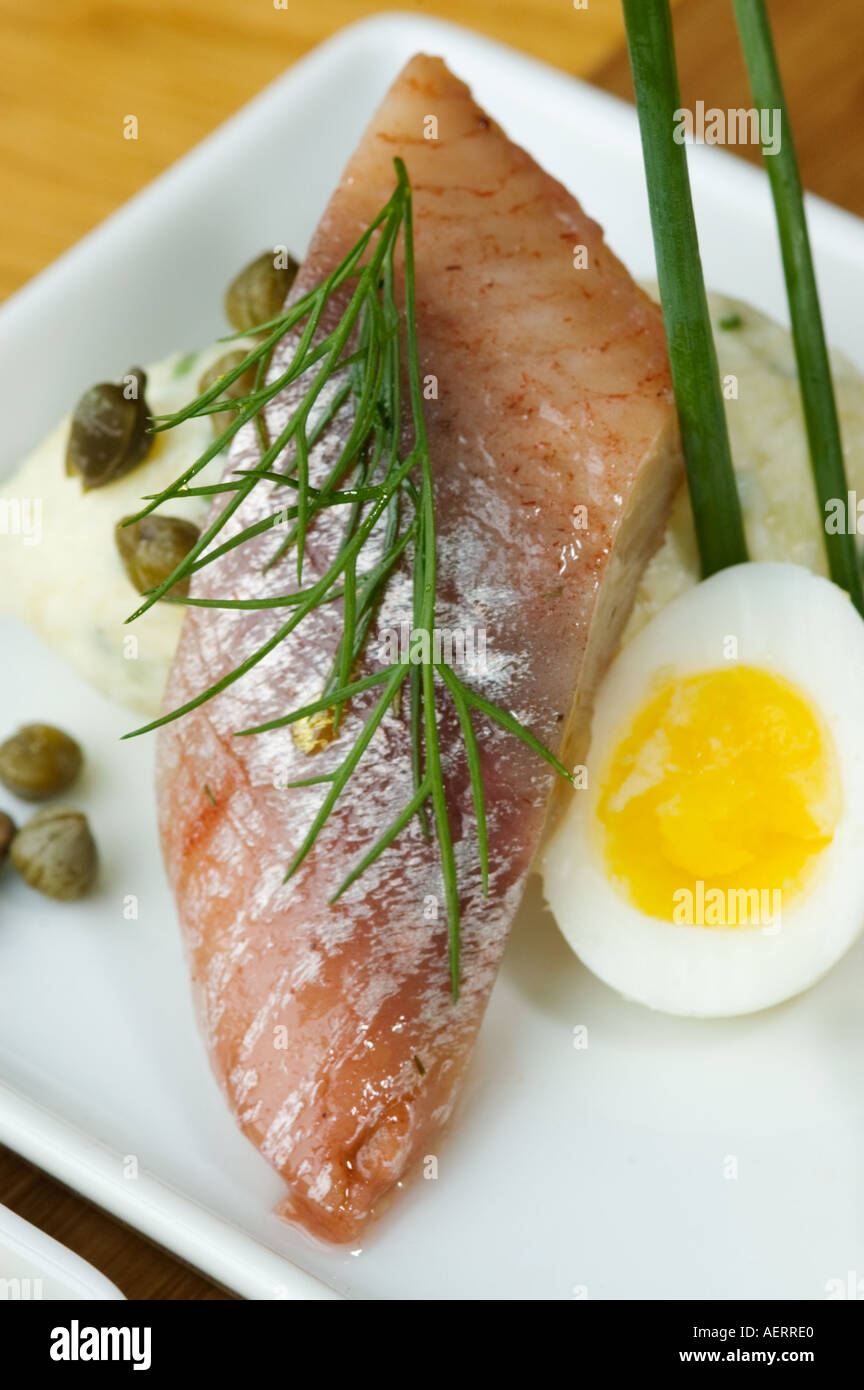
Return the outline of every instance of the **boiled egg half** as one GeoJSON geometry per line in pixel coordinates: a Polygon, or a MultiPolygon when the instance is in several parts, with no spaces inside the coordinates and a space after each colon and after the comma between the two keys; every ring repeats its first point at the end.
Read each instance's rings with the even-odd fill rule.
{"type": "Polygon", "coordinates": [[[701,1016],[741,1015],[778,1003],[811,985],[845,953],[864,927],[864,623],[842,590],[796,565],[749,563],[722,571],[671,603],[620,652],[597,693],[588,761],[544,852],[542,867],[546,897],[562,932],[585,965],[628,998],[670,1013],[701,1016]]]}

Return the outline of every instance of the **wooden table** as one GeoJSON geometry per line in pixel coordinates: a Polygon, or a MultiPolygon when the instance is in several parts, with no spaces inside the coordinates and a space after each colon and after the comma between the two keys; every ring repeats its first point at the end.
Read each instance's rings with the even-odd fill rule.
{"type": "MultiPolygon", "coordinates": [[[[280,0],[252,5],[246,0],[108,0],[97,7],[85,0],[66,0],[62,6],[35,6],[31,0],[0,0],[0,46],[4,55],[4,117],[0,131],[0,157],[6,176],[0,268],[0,297],[13,292],[314,45],[341,27],[383,7],[363,0],[280,0]],[[123,117],[139,116],[139,140],[122,139],[123,117]]],[[[864,163],[859,154],[864,117],[864,20],[858,0],[774,0],[771,10],[805,185],[864,216],[864,163]]],[[[134,1299],[224,1299],[228,1295],[7,1151],[0,1151],[0,1200],[87,1258],[134,1299]]],[[[462,4],[403,3],[400,8],[459,21],[627,97],[632,96],[618,0],[592,0],[577,13],[570,0],[463,0],[462,4]]],[[[698,98],[724,109],[751,105],[730,7],[721,0],[678,0],[676,26],[683,103],[691,107],[698,98]]]]}

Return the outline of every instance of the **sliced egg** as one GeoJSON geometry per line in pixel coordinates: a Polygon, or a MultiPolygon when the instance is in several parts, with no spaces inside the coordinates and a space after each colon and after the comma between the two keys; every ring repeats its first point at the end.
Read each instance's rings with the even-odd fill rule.
{"type": "Polygon", "coordinates": [[[563,933],[578,956],[597,976],[629,998],[670,1013],[703,1016],[739,1015],[778,1003],[811,985],[843,955],[864,927],[864,623],[841,589],[797,566],[752,562],[717,574],[667,606],[621,651],[598,690],[587,765],[545,849],[542,866],[546,898],[563,933]]]}

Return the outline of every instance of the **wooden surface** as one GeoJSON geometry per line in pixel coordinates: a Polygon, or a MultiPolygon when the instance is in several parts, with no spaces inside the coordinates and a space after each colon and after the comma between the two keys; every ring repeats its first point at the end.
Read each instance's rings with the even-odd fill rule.
{"type": "MultiPolygon", "coordinates": [[[[265,0],[87,0],[66,0],[62,5],[36,5],[30,0],[0,0],[0,50],[3,54],[3,120],[0,124],[0,162],[4,171],[3,234],[0,240],[0,297],[10,294],[313,46],[342,26],[382,8],[361,0],[280,0],[282,9],[265,0]],[[139,116],[140,139],[123,140],[121,123],[127,114],[139,116]]],[[[805,185],[864,216],[864,163],[859,152],[864,119],[864,10],[860,0],[773,0],[771,10],[805,185]]],[[[92,1262],[132,1299],[223,1299],[226,1294],[8,1152],[0,1151],[0,1200],[92,1262]]],[[[626,96],[631,91],[618,0],[588,0],[588,9],[576,11],[571,0],[465,0],[460,4],[405,3],[399,8],[454,19],[626,96]]],[[[676,26],[683,101],[729,108],[750,105],[730,7],[722,0],[678,0],[676,26]]]]}
{"type": "MultiPolygon", "coordinates": [[[[864,3],[860,0],[769,0],[776,46],[786,89],[790,120],[805,188],[864,217],[864,159],[861,152],[864,130],[864,3]]],[[[685,0],[676,13],[675,34],[683,105],[692,109],[698,99],[724,110],[750,107],[752,103],[731,7],[725,0],[685,0]]],[[[591,80],[632,101],[632,86],[626,50],[620,47],[591,73],[591,80]]],[[[731,150],[758,164],[762,157],[756,146],[737,146],[731,150]]]]}
{"type": "Polygon", "coordinates": [[[11,179],[11,196],[3,199],[4,232],[0,241],[0,296],[5,296],[56,257],[319,42],[346,25],[381,10],[398,9],[459,21],[581,75],[610,55],[623,33],[618,0],[589,0],[588,10],[574,11],[571,0],[465,0],[442,4],[400,0],[384,5],[365,0],[281,0],[277,10],[272,0],[64,0],[59,4],[40,4],[33,0],[0,0],[3,112],[0,124],[0,164],[11,179]],[[138,116],[139,139],[123,139],[123,118],[138,116]]]}

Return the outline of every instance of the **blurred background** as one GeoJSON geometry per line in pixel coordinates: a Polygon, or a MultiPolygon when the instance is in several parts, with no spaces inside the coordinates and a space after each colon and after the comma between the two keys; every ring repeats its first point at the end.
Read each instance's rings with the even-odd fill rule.
{"type": "MultiPolygon", "coordinates": [[[[477,30],[624,96],[630,93],[620,0],[578,0],[579,24],[572,24],[574,0],[408,0],[390,7],[359,0],[64,0],[60,5],[34,4],[32,0],[0,0],[0,45],[4,58],[0,155],[5,187],[0,245],[0,298],[9,295],[310,49],[347,24],[390,8],[449,19],[477,30]],[[140,117],[140,139],[121,139],[121,118],[130,111],[140,117]]],[[[809,189],[864,214],[864,161],[860,156],[860,133],[864,119],[864,8],[859,0],[769,0],[805,182],[809,189]]],[[[731,9],[723,0],[674,0],[683,102],[729,107],[750,105],[731,9]]]]}
{"type": "MultiPolygon", "coordinates": [[[[52,5],[26,0],[0,0],[0,51],[4,55],[0,141],[4,194],[0,204],[0,299],[14,292],[313,47],[346,25],[389,8],[362,0],[68,0],[52,5]],[[139,139],[123,140],[121,121],[130,112],[139,118],[139,139]]],[[[864,162],[860,155],[864,125],[864,7],[861,0],[768,0],[804,182],[809,189],[864,216],[864,162]]],[[[92,1262],[132,1299],[217,1299],[231,1297],[11,1154],[0,1149],[0,1200],[92,1262]]],[[[405,0],[395,8],[461,23],[628,99],[632,96],[619,0],[576,0],[580,23],[573,24],[574,0],[463,0],[452,4],[405,0]]],[[[674,0],[683,104],[731,108],[751,105],[731,9],[723,0],[674,0]]],[[[733,146],[733,153],[759,161],[758,149],[733,146]]]]}

